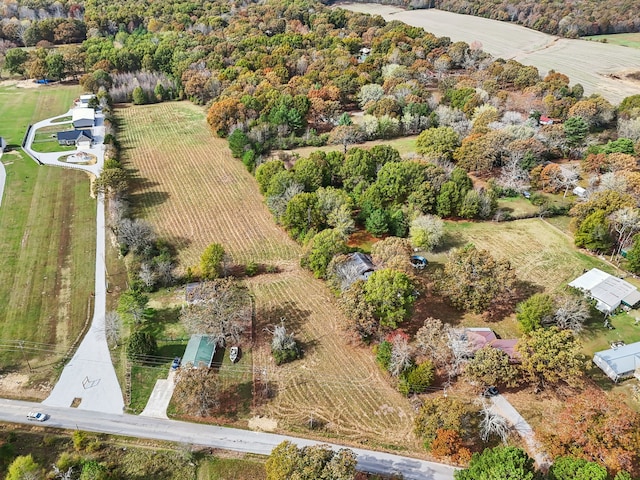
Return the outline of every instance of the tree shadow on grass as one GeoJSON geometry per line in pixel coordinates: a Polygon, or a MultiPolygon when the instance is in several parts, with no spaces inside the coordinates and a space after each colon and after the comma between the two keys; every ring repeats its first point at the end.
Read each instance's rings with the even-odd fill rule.
{"type": "Polygon", "coordinates": [[[148,190],[141,193],[131,193],[129,197],[131,204],[135,208],[141,206],[149,208],[157,206],[162,204],[166,202],[170,197],[169,192],[152,190],[148,190]]]}
{"type": "Polygon", "coordinates": [[[180,313],[181,307],[169,307],[171,308],[153,309],[149,309],[152,318],[148,319],[144,328],[145,331],[152,334],[156,339],[165,340],[165,331],[168,325],[177,324],[180,320],[180,313]]]}
{"type": "Polygon", "coordinates": [[[228,420],[233,421],[239,418],[248,416],[251,412],[253,401],[253,384],[251,380],[239,383],[235,383],[221,390],[219,400],[218,413],[228,420]]]}
{"type": "Polygon", "coordinates": [[[288,331],[293,331],[294,333],[299,330],[312,313],[312,311],[300,308],[299,305],[291,301],[287,301],[275,306],[270,306],[266,308],[257,310],[256,315],[256,327],[259,333],[266,328],[272,329],[275,325],[279,325],[282,319],[284,324],[288,331]]]}

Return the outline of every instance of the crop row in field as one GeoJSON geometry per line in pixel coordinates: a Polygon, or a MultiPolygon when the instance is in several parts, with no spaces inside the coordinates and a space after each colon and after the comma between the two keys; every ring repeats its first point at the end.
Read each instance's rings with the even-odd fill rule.
{"type": "Polygon", "coordinates": [[[127,166],[135,170],[138,182],[133,200],[142,215],[154,224],[161,235],[173,239],[181,239],[179,259],[183,268],[196,263],[204,247],[211,242],[221,242],[236,262],[254,261],[281,265],[281,273],[259,275],[247,281],[255,299],[256,319],[252,368],[259,387],[265,382],[276,391],[275,397],[259,408],[259,413],[276,419],[283,428],[302,429],[313,418],[314,422],[323,424],[333,434],[346,435],[354,441],[362,440],[403,444],[411,443],[412,412],[408,401],[393,389],[376,364],[369,349],[350,346],[343,328],[345,320],[337,309],[332,295],[321,282],[300,268],[297,260],[302,250],[274,222],[259,193],[255,181],[238,160],[231,157],[225,141],[213,137],[206,127],[203,110],[188,103],[172,103],[149,106],[118,109],[123,127],[122,139],[126,154],[127,166]],[[269,351],[270,336],[265,329],[281,321],[299,337],[305,351],[304,359],[276,368],[269,351]]]}

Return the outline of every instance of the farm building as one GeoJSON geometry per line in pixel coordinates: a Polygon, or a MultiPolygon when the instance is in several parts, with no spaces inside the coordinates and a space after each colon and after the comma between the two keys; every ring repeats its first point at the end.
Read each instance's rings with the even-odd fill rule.
{"type": "Polygon", "coordinates": [[[635,343],[621,346],[607,350],[597,352],[594,354],[593,361],[609,378],[615,382],[625,378],[635,376],[640,379],[635,370],[640,366],[640,342],[635,343]]]}
{"type": "Polygon", "coordinates": [[[204,335],[192,335],[185,350],[182,360],[182,365],[190,365],[194,368],[198,368],[205,367],[210,368],[216,351],[216,343],[212,341],[211,337],[204,335]]]}
{"type": "Polygon", "coordinates": [[[345,290],[358,280],[362,280],[366,281],[376,268],[370,256],[360,252],[356,252],[346,256],[346,260],[336,267],[336,274],[341,283],[341,289],[345,290]]]}
{"type": "Polygon", "coordinates": [[[591,298],[597,301],[596,307],[601,313],[610,314],[622,305],[629,308],[635,307],[640,301],[640,293],[635,286],[626,281],[595,268],[593,268],[569,283],[569,286],[576,288],[582,291],[591,298]]]}
{"type": "Polygon", "coordinates": [[[56,135],[59,145],[68,145],[66,146],[74,145],[81,149],[87,148],[91,148],[91,143],[93,138],[91,132],[88,130],[71,130],[69,131],[57,132],[56,135]]]}
{"type": "Polygon", "coordinates": [[[94,94],[82,94],[84,95],[80,95],[79,100],[76,102],[79,107],[88,108],[90,103],[97,96],[94,94]]]}
{"type": "Polygon", "coordinates": [[[5,151],[7,147],[7,143],[5,139],[2,137],[0,137],[0,153],[4,152],[5,151]]]}
{"type": "Polygon", "coordinates": [[[490,328],[482,327],[477,327],[475,328],[465,328],[462,332],[461,338],[467,341],[472,352],[474,352],[488,346],[498,349],[509,355],[510,361],[515,363],[521,361],[518,352],[514,349],[518,339],[499,339],[495,333],[490,328]]]}
{"type": "Polygon", "coordinates": [[[72,119],[73,127],[77,129],[90,128],[95,125],[95,111],[93,108],[79,107],[72,110],[72,119]]]}

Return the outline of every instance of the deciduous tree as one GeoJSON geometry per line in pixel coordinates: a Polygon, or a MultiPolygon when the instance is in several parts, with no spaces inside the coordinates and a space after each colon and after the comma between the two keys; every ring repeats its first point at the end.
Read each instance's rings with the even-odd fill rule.
{"type": "Polygon", "coordinates": [[[317,480],[321,479],[342,480],[353,480],[356,473],[355,469],[357,461],[354,453],[348,449],[333,450],[328,446],[322,445],[299,448],[287,440],[273,449],[265,465],[267,480],[317,480]]]}
{"type": "Polygon", "coordinates": [[[214,279],[219,277],[223,274],[224,247],[218,243],[212,243],[204,250],[200,258],[200,272],[203,279],[208,280],[214,279]]]}
{"type": "Polygon", "coordinates": [[[468,245],[463,248],[455,249],[450,253],[438,285],[440,290],[457,309],[481,313],[490,308],[503,308],[511,303],[512,299],[516,292],[517,278],[509,262],[505,260],[496,261],[486,250],[478,250],[472,245],[468,245]]]}
{"type": "Polygon", "coordinates": [[[381,326],[394,329],[402,322],[410,316],[415,299],[415,287],[412,281],[405,273],[390,269],[382,269],[374,272],[364,284],[364,299],[372,308],[375,316],[379,321],[381,326]]]}
{"type": "Polygon", "coordinates": [[[528,456],[526,452],[516,447],[495,447],[490,449],[486,449],[481,453],[474,453],[468,468],[454,472],[454,478],[457,480],[484,480],[505,479],[534,480],[536,477],[536,472],[534,468],[534,460],[528,456]]]}
{"type": "Polygon", "coordinates": [[[640,415],[625,404],[622,398],[613,394],[608,394],[599,389],[591,388],[582,393],[572,397],[570,402],[566,402],[563,410],[557,420],[549,425],[545,442],[553,456],[572,455],[590,462],[597,462],[604,465],[611,474],[624,469],[637,477],[640,445],[640,415]]]}
{"type": "Polygon", "coordinates": [[[554,308],[554,300],[550,295],[542,293],[536,293],[524,301],[518,304],[516,308],[516,317],[523,331],[527,333],[538,328],[548,323],[553,318],[554,308]]]}
{"type": "Polygon", "coordinates": [[[230,279],[219,279],[200,284],[194,296],[197,300],[184,306],[180,314],[180,319],[191,333],[205,334],[211,337],[213,342],[224,346],[228,340],[235,344],[239,342],[244,331],[250,327],[252,312],[251,299],[246,288],[234,282],[230,279]]]}
{"type": "Polygon", "coordinates": [[[562,382],[572,385],[580,382],[582,376],[583,362],[580,344],[569,330],[560,330],[556,325],[548,328],[534,330],[520,338],[515,348],[521,357],[521,370],[527,379],[539,388],[544,388],[549,385],[556,385],[562,382]]]}
{"type": "Polygon", "coordinates": [[[476,351],[472,359],[466,365],[464,370],[465,376],[473,380],[478,381],[486,385],[505,385],[509,387],[515,386],[519,383],[520,379],[519,373],[517,367],[511,363],[510,358],[508,354],[498,349],[491,346],[488,346],[476,351]]]}
{"type": "Polygon", "coordinates": [[[174,395],[180,406],[181,410],[188,414],[203,417],[210,416],[219,404],[220,390],[220,386],[218,378],[215,372],[208,368],[202,366],[197,368],[179,368],[174,395]]]}
{"type": "Polygon", "coordinates": [[[444,223],[439,217],[432,215],[421,215],[412,221],[409,231],[409,235],[411,240],[411,244],[415,247],[421,248],[425,250],[430,251],[439,246],[442,242],[444,238],[444,223]]]}

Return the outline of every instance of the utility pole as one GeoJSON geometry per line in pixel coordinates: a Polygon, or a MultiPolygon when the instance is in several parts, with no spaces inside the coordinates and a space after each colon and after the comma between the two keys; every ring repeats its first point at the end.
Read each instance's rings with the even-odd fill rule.
{"type": "Polygon", "coordinates": [[[24,351],[24,341],[22,340],[21,339],[18,343],[18,345],[22,353],[23,357],[23,358],[26,362],[28,366],[30,373],[32,373],[32,368],[26,355],[24,351]]]}

